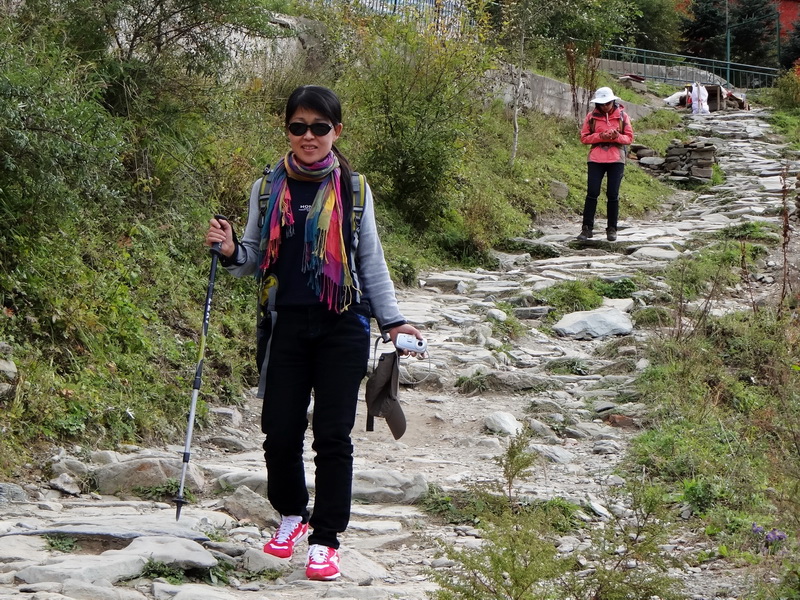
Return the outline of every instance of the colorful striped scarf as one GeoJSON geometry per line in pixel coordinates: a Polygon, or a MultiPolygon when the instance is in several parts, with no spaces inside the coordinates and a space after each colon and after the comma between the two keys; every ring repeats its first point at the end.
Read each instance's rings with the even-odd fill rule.
{"type": "Polygon", "coordinates": [[[351,304],[354,290],[353,280],[348,263],[346,247],[343,234],[344,213],[341,192],[341,169],[337,158],[332,151],[325,159],[309,166],[298,163],[290,151],[275,168],[267,210],[261,233],[262,240],[268,240],[261,268],[262,276],[278,258],[282,229],[285,229],[287,238],[294,235],[294,224],[288,178],[303,181],[319,181],[320,185],[306,219],[305,230],[305,247],[302,271],[309,274],[308,285],[329,309],[341,314],[351,304]]]}

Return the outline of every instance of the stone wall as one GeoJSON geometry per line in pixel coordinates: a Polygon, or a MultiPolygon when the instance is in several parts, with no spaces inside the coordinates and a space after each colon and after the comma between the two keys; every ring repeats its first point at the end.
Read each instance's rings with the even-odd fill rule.
{"type": "Polygon", "coordinates": [[[635,144],[631,146],[631,151],[637,158],[640,166],[660,178],[673,182],[687,182],[710,183],[713,173],[713,165],[717,162],[716,153],[717,149],[713,144],[703,141],[695,141],[683,142],[679,140],[674,140],[668,148],[663,158],[656,155],[655,151],[646,147],[635,144]]]}
{"type": "MultiPolygon", "coordinates": [[[[564,118],[574,118],[572,92],[569,84],[536,74],[529,71],[523,71],[522,78],[522,96],[521,105],[523,110],[539,112],[564,118]]],[[[510,65],[505,65],[500,68],[492,71],[488,74],[494,96],[502,99],[506,106],[511,107],[513,102],[514,90],[517,84],[517,75],[515,69],[510,65]]],[[[651,107],[624,102],[625,109],[631,119],[635,120],[652,112],[651,107]]],[[[579,87],[578,94],[580,120],[585,116],[589,109],[588,100],[594,95],[579,87]]]]}

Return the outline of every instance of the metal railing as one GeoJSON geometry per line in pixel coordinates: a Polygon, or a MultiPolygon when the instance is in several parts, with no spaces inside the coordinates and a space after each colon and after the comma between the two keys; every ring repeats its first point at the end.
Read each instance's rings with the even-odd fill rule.
{"type": "Polygon", "coordinates": [[[773,86],[779,74],[779,69],[666,53],[621,46],[608,46],[601,51],[601,69],[616,75],[633,74],[641,76],[647,79],[676,83],[680,85],[695,82],[705,85],[716,84],[729,88],[748,89],[773,86]]]}
{"type": "Polygon", "coordinates": [[[470,12],[461,0],[356,0],[355,4],[364,9],[381,14],[389,14],[408,17],[412,18],[422,26],[433,26],[439,31],[457,35],[463,33],[473,20],[470,12]]]}

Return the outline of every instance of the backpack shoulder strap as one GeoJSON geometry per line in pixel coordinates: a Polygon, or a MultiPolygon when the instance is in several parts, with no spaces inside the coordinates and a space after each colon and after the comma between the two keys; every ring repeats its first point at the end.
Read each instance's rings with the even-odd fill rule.
{"type": "Polygon", "coordinates": [[[619,128],[620,133],[624,133],[625,125],[625,114],[624,109],[620,109],[620,113],[619,128]]]}
{"type": "Polygon", "coordinates": [[[274,172],[268,163],[264,169],[261,181],[259,193],[259,218],[258,225],[260,230],[263,226],[268,205],[273,175],[274,172]]]}
{"type": "Polygon", "coordinates": [[[366,192],[366,180],[364,175],[354,172],[352,175],[353,201],[352,210],[352,227],[354,236],[357,236],[359,231],[364,209],[366,192]]]}

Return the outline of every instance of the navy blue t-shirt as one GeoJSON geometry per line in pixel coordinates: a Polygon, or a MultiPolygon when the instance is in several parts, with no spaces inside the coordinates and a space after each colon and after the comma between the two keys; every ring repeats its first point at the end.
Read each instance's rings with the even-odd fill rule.
{"type": "MultiPolygon", "coordinates": [[[[269,271],[278,278],[278,289],[275,306],[310,306],[322,304],[318,296],[308,284],[311,273],[302,273],[305,249],[305,225],[309,211],[320,186],[320,182],[311,182],[288,179],[294,223],[294,235],[288,238],[284,227],[282,231],[282,237],[277,261],[269,271]]],[[[347,257],[349,263],[351,240],[350,202],[343,196],[343,202],[345,214],[343,232],[347,257]]]]}

